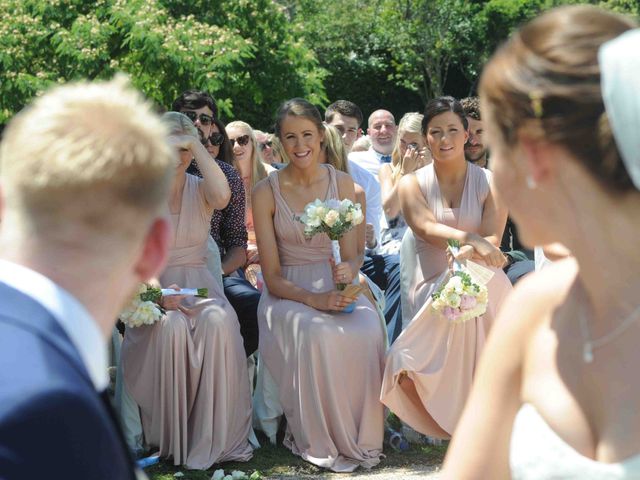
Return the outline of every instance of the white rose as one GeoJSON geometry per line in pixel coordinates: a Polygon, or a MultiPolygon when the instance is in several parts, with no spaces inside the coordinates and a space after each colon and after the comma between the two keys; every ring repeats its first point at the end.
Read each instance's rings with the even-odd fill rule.
{"type": "Polygon", "coordinates": [[[344,215],[345,214],[353,207],[353,203],[348,199],[343,199],[340,203],[339,209],[340,213],[344,215]]]}
{"type": "Polygon", "coordinates": [[[351,211],[347,211],[345,215],[345,222],[351,223],[353,219],[353,215],[351,211]]]}
{"type": "Polygon", "coordinates": [[[456,293],[450,293],[445,296],[445,300],[448,306],[452,308],[457,308],[460,306],[461,300],[461,296],[456,293]]]}
{"type": "Polygon", "coordinates": [[[307,215],[303,216],[302,220],[304,224],[310,227],[314,228],[320,226],[321,222],[321,218],[317,216],[314,210],[313,215],[307,215]]]}
{"type": "Polygon", "coordinates": [[[359,204],[352,210],[352,223],[355,225],[361,224],[363,220],[363,216],[361,208],[359,204]]]}
{"type": "Polygon", "coordinates": [[[329,210],[324,217],[324,222],[329,228],[333,227],[338,220],[339,219],[339,215],[338,211],[334,210],[329,210]]]}
{"type": "Polygon", "coordinates": [[[327,212],[327,208],[326,208],[323,206],[319,206],[315,208],[315,215],[316,215],[318,219],[320,219],[324,218],[327,212]]]}
{"type": "Polygon", "coordinates": [[[225,473],[223,469],[220,469],[216,470],[211,478],[211,480],[221,480],[225,477],[225,473]]]}
{"type": "Polygon", "coordinates": [[[449,281],[447,284],[448,290],[456,292],[458,294],[462,294],[464,290],[464,285],[463,287],[462,279],[458,276],[453,276],[449,281]]]}

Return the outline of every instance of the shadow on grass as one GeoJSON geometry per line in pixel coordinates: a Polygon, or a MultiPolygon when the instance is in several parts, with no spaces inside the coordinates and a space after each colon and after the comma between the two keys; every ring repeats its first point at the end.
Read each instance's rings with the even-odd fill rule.
{"type": "MultiPolygon", "coordinates": [[[[234,470],[242,470],[248,475],[257,470],[266,478],[322,478],[330,474],[327,470],[319,468],[294,455],[287,449],[280,444],[272,446],[264,436],[258,436],[262,447],[254,451],[254,456],[250,461],[241,463],[237,462],[231,462],[215,465],[207,471],[188,470],[180,466],[174,467],[171,463],[166,461],[145,470],[151,480],[175,480],[174,473],[183,472],[182,480],[209,480],[215,470],[222,468],[228,475],[234,470]]],[[[407,452],[397,452],[385,446],[384,457],[378,466],[371,470],[372,473],[390,468],[405,468],[409,474],[413,469],[417,472],[423,471],[417,467],[439,466],[442,462],[447,449],[446,445],[441,447],[413,445],[407,452]]],[[[365,472],[361,468],[356,472],[365,472]]]]}

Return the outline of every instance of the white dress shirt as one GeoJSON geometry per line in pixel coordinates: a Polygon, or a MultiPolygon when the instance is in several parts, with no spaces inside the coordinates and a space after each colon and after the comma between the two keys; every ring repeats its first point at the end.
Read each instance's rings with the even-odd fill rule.
{"type": "Polygon", "coordinates": [[[349,155],[349,159],[365,169],[374,176],[375,180],[379,182],[378,176],[380,168],[383,163],[389,163],[383,161],[383,157],[388,157],[390,161],[390,155],[384,155],[376,151],[372,147],[368,150],[363,152],[351,152],[349,155]]]}
{"type": "Polygon", "coordinates": [[[382,212],[381,189],[379,184],[375,177],[368,171],[350,159],[349,162],[349,171],[355,183],[361,186],[365,192],[366,202],[366,223],[371,223],[374,228],[375,237],[378,244],[380,243],[381,222],[383,217],[382,212]]]}
{"type": "Polygon", "coordinates": [[[41,305],[55,318],[68,336],[78,352],[97,391],[102,392],[107,388],[109,381],[107,370],[108,366],[108,354],[105,340],[97,324],[85,307],[72,295],[49,279],[41,274],[24,266],[0,259],[0,281],[28,296],[41,305]]]}

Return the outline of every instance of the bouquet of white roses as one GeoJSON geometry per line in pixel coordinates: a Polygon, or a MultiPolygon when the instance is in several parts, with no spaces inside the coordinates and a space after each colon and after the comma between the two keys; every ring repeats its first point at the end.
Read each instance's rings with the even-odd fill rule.
{"type": "Polygon", "coordinates": [[[165,311],[159,304],[162,294],[161,289],[147,284],[141,284],[129,304],[120,315],[120,319],[128,328],[137,327],[144,325],[150,325],[159,320],[165,311]]]}
{"type": "MultiPolygon", "coordinates": [[[[463,323],[473,318],[483,315],[486,311],[488,303],[488,291],[485,285],[476,281],[460,263],[454,260],[452,272],[447,281],[442,283],[436,292],[432,294],[432,300],[431,308],[445,318],[453,323],[463,323]]],[[[449,241],[449,248],[455,254],[460,245],[454,241],[449,241]]]]}
{"type": "MultiPolygon", "coordinates": [[[[305,206],[304,213],[298,220],[305,225],[304,232],[307,237],[311,237],[319,233],[324,233],[331,239],[333,257],[336,264],[341,263],[339,239],[346,233],[362,222],[364,218],[361,207],[359,203],[354,204],[351,200],[345,199],[341,201],[334,199],[327,200],[326,202],[317,199],[305,206]]],[[[337,289],[342,290],[346,289],[346,284],[338,284],[337,289]]]]}

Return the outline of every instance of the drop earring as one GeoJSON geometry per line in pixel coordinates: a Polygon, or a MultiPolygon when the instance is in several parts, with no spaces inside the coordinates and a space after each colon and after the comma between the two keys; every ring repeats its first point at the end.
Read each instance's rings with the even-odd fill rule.
{"type": "Polygon", "coordinates": [[[533,190],[537,188],[537,184],[533,177],[531,175],[527,175],[526,178],[526,184],[528,189],[533,190]]]}

